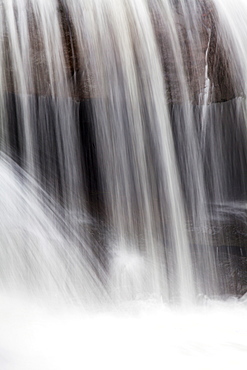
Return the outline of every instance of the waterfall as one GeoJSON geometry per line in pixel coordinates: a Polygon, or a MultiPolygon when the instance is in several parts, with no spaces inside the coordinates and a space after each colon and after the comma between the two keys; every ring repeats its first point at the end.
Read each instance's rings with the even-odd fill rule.
{"type": "Polygon", "coordinates": [[[243,369],[246,361],[247,247],[247,114],[246,98],[247,92],[247,5],[245,0],[0,0],[0,370],[67,370],[126,369],[131,370],[196,369],[243,369]]]}
{"type": "Polygon", "coordinates": [[[246,187],[245,176],[247,165],[246,126],[246,67],[245,34],[247,10],[243,0],[236,5],[234,1],[200,0],[1,0],[0,5],[0,128],[1,208],[0,285],[3,291],[23,291],[28,295],[51,297],[88,304],[130,301],[138,299],[154,298],[163,302],[184,304],[195,302],[201,294],[212,297],[219,294],[243,294],[245,290],[244,278],[236,282],[235,270],[244,262],[243,258],[232,265],[231,253],[245,257],[246,187]]]}

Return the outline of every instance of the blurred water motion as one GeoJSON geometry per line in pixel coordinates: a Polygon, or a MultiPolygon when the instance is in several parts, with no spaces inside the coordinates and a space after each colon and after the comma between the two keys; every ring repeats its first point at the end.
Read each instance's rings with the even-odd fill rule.
{"type": "Polygon", "coordinates": [[[187,304],[195,303],[199,295],[214,296],[220,294],[243,295],[246,291],[246,175],[247,163],[246,130],[246,27],[247,7],[244,2],[200,0],[187,1],[125,0],[62,0],[1,0],[0,5],[0,88],[1,158],[0,200],[1,208],[0,284],[3,292],[23,291],[26,295],[79,303],[85,307],[153,297],[166,303],[187,304]]]}
{"type": "Polygon", "coordinates": [[[0,310],[0,370],[155,369],[244,369],[246,361],[247,223],[247,184],[246,75],[247,69],[247,4],[244,0],[74,0],[0,0],[0,310]]]}

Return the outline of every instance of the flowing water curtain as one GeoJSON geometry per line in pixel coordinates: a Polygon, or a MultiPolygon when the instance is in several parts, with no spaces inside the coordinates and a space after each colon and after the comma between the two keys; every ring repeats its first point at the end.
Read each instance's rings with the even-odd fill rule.
{"type": "Polygon", "coordinates": [[[29,290],[30,281],[36,283],[35,291],[39,288],[75,297],[81,296],[82,300],[96,296],[100,297],[104,290],[102,283],[104,273],[94,254],[93,242],[88,232],[88,222],[84,202],[84,193],[79,156],[79,141],[76,120],[78,113],[78,104],[72,103],[66,66],[61,23],[56,1],[23,0],[19,1],[6,0],[1,2],[1,38],[2,48],[0,73],[1,85],[2,150],[21,164],[24,172],[7,159],[3,169],[7,175],[2,178],[9,186],[9,196],[15,200],[16,208],[5,193],[3,184],[3,212],[3,228],[7,230],[6,243],[2,243],[3,261],[12,265],[7,274],[13,286],[23,285],[29,290]],[[12,219],[16,225],[12,231],[7,219],[12,219]],[[19,277],[14,272],[21,271],[19,277]],[[14,236],[17,228],[17,237],[14,236]]]}
{"type": "MultiPolygon", "coordinates": [[[[149,279],[149,288],[142,288],[166,295],[170,285],[170,295],[193,295],[193,272],[185,219],[184,203],[181,190],[168,109],[166,101],[161,61],[148,4],[144,1],[128,2],[94,1],[66,3],[73,23],[82,60],[89,57],[89,73],[92,74],[93,88],[99,98],[94,100],[95,129],[97,140],[97,148],[102,180],[108,212],[108,220],[115,237],[113,243],[121,246],[117,253],[140,253],[152,267],[148,267],[149,279]],[[81,22],[77,22],[79,13],[81,22]]],[[[174,27],[173,19],[170,19],[171,27],[174,27]]],[[[128,266],[122,266],[122,270],[128,270],[128,266]]]]}
{"type": "MultiPolygon", "coordinates": [[[[1,2],[1,11],[4,21],[2,26],[4,42],[4,68],[6,85],[4,89],[8,94],[7,98],[15,107],[14,117],[9,114],[10,127],[12,119],[17,118],[17,130],[19,150],[22,165],[28,172],[41,181],[46,181],[47,188],[54,196],[59,192],[67,208],[75,209],[82,197],[79,191],[82,186],[80,173],[77,130],[75,122],[76,109],[70,98],[71,94],[68,82],[60,20],[56,1],[23,0],[19,1],[10,0],[1,2]]],[[[4,145],[8,147],[8,142],[4,145]]]]}
{"type": "MultiPolygon", "coordinates": [[[[231,54],[231,41],[222,46],[224,37],[224,17],[229,22],[225,9],[231,2],[219,8],[217,1],[199,1],[115,0],[60,1],[24,0],[1,1],[2,33],[1,42],[4,47],[0,75],[3,88],[0,98],[2,102],[1,117],[7,116],[8,127],[2,126],[4,141],[3,149],[7,152],[12,145],[7,135],[13,122],[17,121],[17,139],[22,166],[42,184],[44,188],[64,206],[63,216],[71,226],[71,234],[78,235],[86,229],[84,221],[87,173],[83,175],[78,130],[79,105],[71,98],[90,97],[93,110],[93,127],[97,157],[95,172],[99,172],[100,183],[98,190],[103,189],[103,199],[106,217],[102,216],[108,239],[106,251],[101,247],[92,247],[100,260],[100,252],[109,260],[109,284],[116,296],[132,297],[151,292],[169,299],[178,296],[184,301],[200,292],[212,293],[217,290],[217,276],[210,232],[211,203],[216,199],[224,200],[227,192],[224,181],[230,177],[224,157],[230,143],[221,140],[221,128],[213,138],[212,129],[215,120],[224,120],[210,104],[228,97],[224,85],[227,78],[221,80],[220,58],[212,58],[213,48],[216,44],[217,55],[231,54]],[[214,157],[207,153],[216,153],[217,165],[213,163],[214,157]],[[213,175],[209,174],[208,167],[211,162],[213,175]],[[10,115],[8,106],[15,107],[10,115]],[[214,145],[219,142],[219,151],[214,145]]],[[[234,81],[240,79],[236,68],[230,56],[223,67],[234,81]]],[[[238,103],[239,114],[243,115],[243,107],[238,103]]],[[[237,138],[243,129],[233,134],[237,138]]],[[[233,187],[229,180],[228,188],[233,187]]]]}
{"type": "MultiPolygon", "coordinates": [[[[171,123],[173,132],[186,211],[187,224],[190,231],[190,240],[194,267],[198,289],[209,293],[217,290],[217,275],[215,265],[215,257],[209,230],[210,226],[208,207],[208,202],[205,185],[204,170],[200,141],[201,129],[207,110],[207,104],[210,99],[208,81],[207,57],[210,37],[210,30],[203,24],[208,2],[171,1],[170,3],[165,1],[150,1],[150,8],[152,13],[155,31],[161,53],[162,62],[169,106],[171,123]],[[195,113],[200,110],[200,114],[195,113]]],[[[210,18],[207,25],[211,27],[210,18]]]]}
{"type": "MultiPolygon", "coordinates": [[[[27,94],[32,85],[32,75],[30,72],[30,58],[29,35],[27,28],[27,15],[25,11],[25,2],[20,2],[17,4],[11,0],[7,2],[1,2],[1,9],[2,23],[1,27],[2,33],[2,41],[3,45],[2,62],[1,66],[4,71],[4,84],[2,84],[2,94],[5,94],[8,89],[9,84],[13,93],[15,91],[20,94],[20,104],[16,105],[17,126],[19,131],[23,131],[24,142],[22,144],[24,161],[31,171],[34,172],[33,153],[32,128],[30,122],[30,109],[27,94]]],[[[3,146],[5,149],[9,147],[9,143],[5,142],[3,146]]],[[[4,129],[7,133],[8,128],[4,129]]]]}

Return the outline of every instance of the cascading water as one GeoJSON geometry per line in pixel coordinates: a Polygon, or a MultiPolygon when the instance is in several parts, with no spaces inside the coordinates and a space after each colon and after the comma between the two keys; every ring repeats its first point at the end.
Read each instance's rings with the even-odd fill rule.
{"type": "MultiPolygon", "coordinates": [[[[0,206],[0,292],[2,316],[18,324],[17,310],[23,323],[15,331],[1,319],[0,361],[4,369],[46,369],[81,368],[94,369],[102,365],[93,359],[94,338],[100,330],[118,335],[114,325],[127,337],[133,323],[138,332],[136,353],[128,344],[126,356],[132,359],[131,366],[125,361],[121,364],[107,358],[103,334],[96,342],[96,349],[104,359],[103,368],[165,368],[160,352],[162,346],[171,361],[179,354],[182,362],[170,365],[170,370],[184,363],[184,353],[196,353],[197,329],[186,344],[188,328],[183,322],[187,318],[196,329],[199,319],[206,323],[197,346],[205,348],[208,333],[206,325],[219,319],[218,312],[223,312],[226,318],[231,317],[229,308],[245,317],[245,298],[240,309],[236,303],[213,303],[212,299],[220,295],[242,295],[247,291],[246,274],[246,202],[247,190],[245,176],[247,167],[246,92],[246,35],[247,7],[244,1],[186,0],[0,0],[0,151],[0,206]],[[61,322],[65,323],[65,336],[75,336],[86,328],[86,335],[78,337],[85,349],[84,360],[80,360],[77,338],[72,344],[60,340],[61,322]],[[52,355],[44,343],[42,324],[57,344],[52,355]],[[25,330],[34,341],[32,354],[32,339],[26,342],[27,354],[20,340],[25,330]],[[155,346],[144,342],[141,335],[155,336],[155,346]],[[133,311],[146,319],[134,322],[133,311]],[[94,309],[106,311],[113,313],[97,316],[94,309]],[[189,307],[189,311],[177,311],[177,307],[189,307]],[[131,312],[129,316],[119,317],[119,308],[121,313],[131,312]],[[181,328],[184,338],[177,341],[181,328]],[[152,351],[145,356],[141,348],[152,351]],[[60,347],[69,354],[63,356],[60,347]],[[12,335],[18,337],[13,343],[12,335]]],[[[232,361],[242,361],[235,343],[246,346],[241,335],[234,339],[232,361]]],[[[225,344],[223,336],[217,336],[215,331],[215,347],[225,344]]],[[[188,361],[191,370],[202,368],[200,362],[188,361]]],[[[107,341],[121,357],[121,353],[108,336],[107,341]]],[[[210,369],[219,364],[208,361],[210,369]]],[[[231,329],[224,335],[230,340],[231,329]]],[[[121,336],[120,345],[126,345],[121,336]]]]}

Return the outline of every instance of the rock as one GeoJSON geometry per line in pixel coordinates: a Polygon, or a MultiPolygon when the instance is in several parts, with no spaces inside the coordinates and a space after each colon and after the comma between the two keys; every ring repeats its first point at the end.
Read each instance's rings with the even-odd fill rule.
{"type": "MultiPolygon", "coordinates": [[[[197,0],[194,4],[189,1],[183,2],[172,0],[171,10],[174,20],[180,49],[174,50],[174,32],[169,27],[169,22],[162,14],[157,4],[150,2],[150,11],[160,51],[167,91],[167,97],[168,103],[182,103],[186,98],[193,104],[203,104],[206,82],[210,80],[210,90],[208,96],[208,103],[227,101],[242,94],[241,90],[237,92],[231,77],[231,63],[220,37],[217,13],[211,0],[197,0]],[[184,95],[184,81],[188,89],[188,97],[184,95]],[[181,80],[181,73],[183,69],[185,81],[181,80]]],[[[65,70],[72,97],[79,100],[95,97],[93,77],[86,57],[82,62],[78,56],[78,46],[74,26],[65,3],[59,0],[58,13],[61,30],[63,48],[65,63],[65,70]]],[[[30,54],[33,80],[33,88],[29,87],[29,94],[50,95],[50,84],[43,40],[36,22],[29,9],[28,26],[30,36],[30,54]]],[[[10,43],[7,31],[4,36],[5,68],[7,91],[17,93],[18,88],[13,79],[13,67],[11,62],[10,43]]]]}

